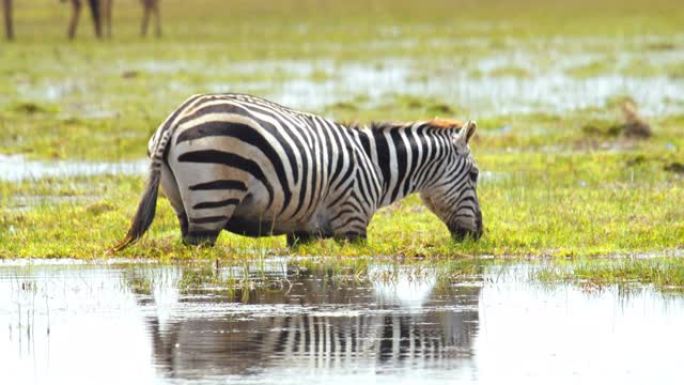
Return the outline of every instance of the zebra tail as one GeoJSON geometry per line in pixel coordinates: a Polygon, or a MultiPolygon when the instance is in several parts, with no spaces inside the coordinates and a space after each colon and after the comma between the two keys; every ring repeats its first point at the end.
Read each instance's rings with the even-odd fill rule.
{"type": "Polygon", "coordinates": [[[156,210],[156,204],[161,176],[161,168],[164,161],[166,146],[172,135],[172,129],[166,131],[157,145],[152,156],[152,162],[150,166],[150,173],[148,181],[135,215],[132,220],[130,227],[125,237],[118,244],[111,248],[111,251],[121,251],[141,238],[149,228],[154,218],[156,210]]]}
{"type": "Polygon", "coordinates": [[[157,167],[153,164],[151,168],[150,175],[144,193],[133,218],[129,229],[124,239],[112,248],[112,251],[120,251],[132,244],[142,237],[144,233],[148,230],[154,218],[156,209],[156,204],[161,176],[161,169],[157,167]]]}

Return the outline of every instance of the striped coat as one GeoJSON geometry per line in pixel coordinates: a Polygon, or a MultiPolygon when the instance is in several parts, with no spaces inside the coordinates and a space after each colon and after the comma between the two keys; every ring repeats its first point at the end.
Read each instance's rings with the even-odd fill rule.
{"type": "Polygon", "coordinates": [[[482,219],[476,192],[477,169],[467,145],[477,126],[470,122],[464,126],[459,121],[437,120],[409,123],[375,123],[368,126],[344,125],[325,118],[291,109],[257,97],[240,94],[210,94],[192,96],[164,121],[149,142],[151,162],[150,179],[127,236],[116,248],[120,249],[140,238],[152,222],[158,188],[160,184],[178,216],[184,241],[190,244],[213,243],[221,230],[252,236],[287,234],[289,244],[319,237],[333,237],[353,240],[366,237],[366,229],[375,211],[414,192],[419,192],[427,206],[445,222],[454,237],[461,238],[468,234],[478,237],[482,234],[482,219]]]}

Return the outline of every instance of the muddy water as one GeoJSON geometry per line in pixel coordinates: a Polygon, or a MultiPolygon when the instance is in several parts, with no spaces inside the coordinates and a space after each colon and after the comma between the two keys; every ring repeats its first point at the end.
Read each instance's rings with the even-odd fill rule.
{"type": "Polygon", "coordinates": [[[381,264],[354,271],[335,270],[284,260],[273,260],[238,267],[178,266],[116,262],[95,264],[6,262],[0,265],[0,361],[3,383],[97,384],[134,383],[187,384],[419,383],[423,384],[578,383],[681,383],[682,347],[684,342],[684,298],[659,295],[646,288],[627,294],[612,289],[590,292],[571,286],[546,286],[530,283],[528,266],[478,268],[464,272],[381,264]]]}

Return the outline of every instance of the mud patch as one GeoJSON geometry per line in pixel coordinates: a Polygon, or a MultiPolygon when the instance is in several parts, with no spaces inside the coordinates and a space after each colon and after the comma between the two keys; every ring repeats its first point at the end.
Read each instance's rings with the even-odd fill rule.
{"type": "Polygon", "coordinates": [[[664,170],[670,172],[678,174],[684,175],[684,163],[678,162],[673,162],[669,164],[667,164],[664,168],[664,170]]]}

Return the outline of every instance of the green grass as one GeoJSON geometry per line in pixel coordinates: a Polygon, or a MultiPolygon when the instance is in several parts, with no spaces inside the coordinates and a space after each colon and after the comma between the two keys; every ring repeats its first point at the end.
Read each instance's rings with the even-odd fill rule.
{"type": "MultiPolygon", "coordinates": [[[[479,187],[485,225],[485,236],[478,242],[453,243],[443,224],[423,207],[416,195],[377,212],[370,226],[368,243],[364,245],[320,241],[291,250],[285,248],[284,237],[250,238],[223,233],[215,249],[188,248],[182,245],[175,217],[167,201],[161,197],[158,203],[157,217],[149,234],[143,241],[120,254],[126,256],[191,258],[195,256],[245,258],[263,255],[340,255],[344,256],[403,255],[410,257],[451,257],[467,255],[524,256],[563,255],[594,255],[674,249],[684,246],[684,208],[680,204],[684,199],[682,177],[664,170],[668,155],[636,155],[611,152],[573,153],[558,155],[535,152],[505,152],[478,156],[481,169],[497,171],[490,179],[485,176],[479,187]]],[[[143,182],[141,177],[101,176],[44,180],[40,182],[0,183],[0,192],[11,199],[2,203],[5,208],[0,219],[0,257],[68,257],[90,258],[103,256],[107,248],[123,235],[136,206],[143,182]],[[27,208],[11,208],[25,196],[32,205],[27,208]],[[65,204],[59,197],[69,197],[65,204]],[[41,202],[42,195],[51,199],[41,202]]]]}
{"type": "Polygon", "coordinates": [[[566,262],[559,262],[542,268],[534,273],[532,278],[547,283],[565,282],[590,287],[602,287],[608,285],[615,285],[619,287],[629,289],[639,285],[650,285],[660,291],[684,291],[684,259],[660,257],[651,259],[626,258],[622,259],[595,259],[591,260],[583,259],[566,262]]]}
{"type": "MultiPolygon", "coordinates": [[[[144,143],[162,119],[187,96],[196,92],[237,91],[268,95],[293,80],[318,83],[336,79],[336,71],[343,65],[360,64],[391,70],[395,62],[409,61],[411,80],[443,78],[446,89],[455,81],[447,75],[456,68],[479,78],[531,78],[550,69],[567,67],[564,59],[582,55],[595,56],[594,62],[567,71],[581,77],[603,73],[617,73],[636,77],[664,74],[680,80],[684,62],[675,55],[684,45],[679,26],[684,24],[684,10],[676,0],[578,2],[512,1],[459,1],[429,0],[425,3],[406,0],[344,1],[270,1],[266,2],[205,0],[190,9],[179,0],[164,2],[164,39],[140,39],[137,35],[140,8],[137,0],[117,0],[113,41],[97,42],[91,36],[89,20],[84,18],[77,42],[67,42],[64,36],[69,7],[52,0],[36,0],[30,4],[17,2],[16,18],[17,42],[0,44],[0,153],[25,153],[34,158],[118,159],[139,157],[144,154],[144,143]],[[479,63],[484,59],[519,55],[529,58],[529,62],[496,64],[493,68],[481,69],[479,63]],[[311,65],[311,73],[301,73],[292,61],[311,65]],[[625,53],[634,59],[625,63],[615,63],[625,53]]],[[[318,112],[328,112],[337,118],[354,120],[417,119],[448,114],[467,117],[474,114],[451,101],[406,94],[400,88],[378,100],[347,104],[352,110],[319,107],[318,112]]],[[[370,90],[361,88],[355,94],[363,98],[370,90]]],[[[477,116],[478,120],[496,119],[500,116],[477,116]]],[[[582,125],[579,121],[563,131],[582,125]]]]}

